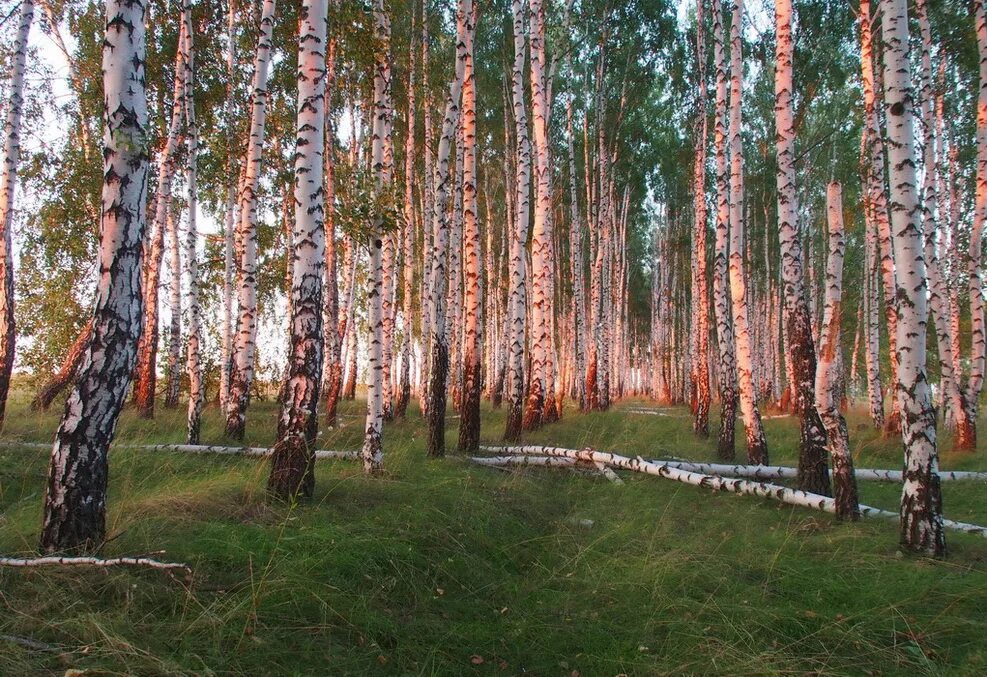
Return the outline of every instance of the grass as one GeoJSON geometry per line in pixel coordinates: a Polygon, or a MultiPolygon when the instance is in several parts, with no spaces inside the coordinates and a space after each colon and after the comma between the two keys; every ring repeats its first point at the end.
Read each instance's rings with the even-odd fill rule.
{"type": "MultiPolygon", "coordinates": [[[[156,571],[72,569],[0,570],[0,632],[49,644],[53,651],[36,651],[0,638],[0,675],[49,674],[75,668],[90,674],[428,674],[643,675],[672,673],[787,674],[982,674],[987,671],[987,540],[949,533],[950,559],[938,562],[899,553],[896,526],[881,520],[842,525],[823,514],[637,475],[621,486],[561,470],[530,469],[512,473],[473,466],[455,455],[438,462],[424,459],[421,419],[414,415],[385,428],[386,478],[366,479],[351,461],[319,463],[315,499],[294,509],[268,506],[263,498],[267,467],[263,460],[115,450],[111,456],[108,556],[166,550],[163,559],[188,562],[196,572],[190,585],[156,571]]],[[[527,437],[533,443],[585,446],[648,456],[665,454],[712,460],[712,443],[694,438],[684,409],[660,417],[628,414],[623,403],[616,411],[568,418],[527,437]]],[[[0,448],[0,553],[31,553],[38,533],[47,451],[0,448]]],[[[883,439],[855,415],[851,419],[852,444],[859,466],[900,467],[900,442],[883,439]]],[[[162,409],[153,423],[123,416],[118,439],[146,443],[182,442],[183,412],[162,409]]],[[[983,483],[952,483],[945,486],[947,517],[987,524],[983,483]]],[[[58,413],[40,415],[17,403],[9,413],[4,440],[49,441],[58,413]]],[[[795,419],[766,420],[773,462],[793,463],[798,436],[795,419]]],[[[361,437],[360,402],[344,405],[344,428],[326,433],[323,448],[355,449],[361,437]]],[[[272,440],[276,413],[271,403],[256,403],[249,415],[248,443],[267,446],[272,440]]],[[[893,485],[862,483],[862,501],[895,510],[899,490],[893,485]]],[[[943,455],[946,469],[987,469],[983,449],[972,455],[943,455]]],[[[495,444],[503,427],[503,411],[484,410],[484,438],[495,444]]],[[[219,416],[210,409],[202,439],[221,441],[219,416]]],[[[447,443],[454,445],[456,420],[451,420],[447,443]]]]}

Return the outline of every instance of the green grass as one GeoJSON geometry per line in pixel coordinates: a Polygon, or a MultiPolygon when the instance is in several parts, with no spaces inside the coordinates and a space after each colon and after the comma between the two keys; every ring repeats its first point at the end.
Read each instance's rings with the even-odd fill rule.
{"type": "MultiPolygon", "coordinates": [[[[899,553],[896,525],[882,520],[840,525],[829,516],[747,497],[711,492],[652,477],[627,477],[625,486],[558,469],[512,472],[476,467],[453,455],[439,462],[424,459],[421,420],[416,416],[385,427],[386,478],[366,479],[351,461],[319,463],[315,500],[294,509],[268,506],[263,498],[267,467],[263,460],[117,450],[111,456],[108,556],[166,550],[160,558],[191,563],[196,573],[189,586],[158,571],[122,569],[0,569],[0,632],[51,644],[57,651],[34,651],[0,639],[0,675],[51,674],[75,667],[96,674],[427,674],[644,675],[670,673],[789,674],[983,674],[987,669],[987,539],[949,533],[950,559],[936,562],[899,553]]],[[[633,454],[712,459],[711,443],[694,438],[683,409],[664,417],[627,414],[623,403],[613,412],[568,418],[527,437],[531,442],[599,448],[633,454]]],[[[0,553],[30,554],[38,534],[47,451],[0,448],[0,553]]],[[[153,423],[123,416],[118,439],[150,443],[183,441],[183,413],[161,409],[153,423]]],[[[899,467],[900,442],[883,439],[853,415],[850,430],[858,466],[899,467]]],[[[945,485],[947,517],[987,524],[984,483],[951,484],[945,485]]],[[[15,403],[2,439],[49,441],[58,414],[39,415],[15,403]]],[[[794,418],[766,421],[773,462],[793,463],[798,434],[794,418]]],[[[323,448],[355,449],[361,436],[361,402],[344,406],[346,427],[326,434],[323,448]]],[[[276,411],[270,403],[257,403],[249,414],[248,443],[265,446],[272,441],[276,411]]],[[[862,501],[895,510],[897,486],[862,482],[862,501]]],[[[947,469],[987,469],[983,452],[943,456],[947,469]]],[[[503,412],[484,410],[484,438],[495,444],[503,427],[503,412]]],[[[220,442],[219,416],[210,408],[203,440],[220,442]]],[[[451,420],[447,442],[454,445],[456,420],[451,420]]]]}

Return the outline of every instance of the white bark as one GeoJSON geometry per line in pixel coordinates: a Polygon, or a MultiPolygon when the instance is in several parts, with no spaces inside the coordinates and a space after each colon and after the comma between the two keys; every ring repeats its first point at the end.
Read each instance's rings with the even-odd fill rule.
{"type": "Polygon", "coordinates": [[[530,181],[531,151],[528,137],[527,120],[523,78],[526,49],[526,33],[524,29],[525,0],[513,0],[512,5],[514,47],[514,59],[512,73],[512,99],[514,116],[516,153],[514,182],[515,200],[514,228],[510,235],[509,274],[510,279],[508,309],[509,324],[508,377],[507,398],[508,402],[507,421],[504,438],[507,442],[520,440],[522,422],[524,394],[524,356],[526,339],[527,271],[526,247],[530,210],[530,181]]]}
{"type": "Polygon", "coordinates": [[[449,363],[448,344],[446,338],[446,298],[448,279],[446,264],[449,236],[449,219],[448,206],[450,175],[450,152],[458,121],[466,61],[467,43],[472,13],[472,0],[459,0],[457,8],[457,27],[455,76],[449,87],[436,159],[433,218],[432,282],[430,368],[426,407],[428,420],[426,442],[427,453],[431,456],[443,456],[445,451],[444,432],[446,401],[446,386],[449,363]]]}
{"type": "Polygon", "coordinates": [[[726,31],[722,0],[713,0],[714,18],[714,59],[716,70],[716,96],[714,137],[715,141],[716,197],[717,202],[713,275],[714,314],[716,322],[719,356],[720,429],[717,448],[719,459],[732,460],[735,454],[736,382],[735,342],[732,319],[728,269],[728,257],[730,237],[729,177],[727,147],[728,118],[727,103],[727,68],[726,31]]]}
{"type": "Polygon", "coordinates": [[[121,565],[132,566],[141,566],[155,569],[166,570],[181,569],[191,575],[191,566],[181,563],[163,562],[149,558],[139,557],[123,557],[106,559],[91,557],[61,557],[49,556],[34,558],[18,558],[0,557],[0,566],[23,568],[29,568],[51,566],[83,566],[106,567],[121,565]]]}
{"type": "Polygon", "coordinates": [[[303,0],[299,17],[295,159],[293,200],[295,206],[291,251],[292,271],[290,327],[291,331],[287,378],[283,388],[277,441],[274,447],[268,491],[280,499],[291,500],[300,495],[311,497],[314,487],[314,448],[318,432],[318,415],[323,356],[323,271],[325,252],[325,211],[324,174],[327,23],[328,0],[303,0]]]}
{"type": "Polygon", "coordinates": [[[272,48],[275,0],[263,0],[255,55],[251,94],[250,133],[244,160],[245,174],[238,198],[239,208],[238,238],[240,247],[237,269],[238,309],[233,355],[231,360],[229,401],[226,411],[226,434],[236,439],[243,439],[246,413],[253,379],[257,332],[257,247],[258,195],[265,135],[268,93],[267,87],[272,48]]]}
{"type": "Polygon", "coordinates": [[[744,164],[742,142],[742,118],[743,70],[741,30],[743,14],[743,0],[735,0],[730,32],[731,72],[729,130],[730,160],[730,228],[729,273],[737,367],[737,379],[747,444],[748,460],[753,463],[768,464],[768,450],[754,391],[752,339],[749,329],[747,281],[743,262],[745,233],[744,202],[744,164]]]}
{"type": "MultiPolygon", "coordinates": [[[[390,372],[384,366],[385,322],[383,300],[386,293],[383,260],[384,241],[389,237],[379,221],[373,225],[374,233],[369,244],[370,282],[368,292],[368,323],[370,330],[368,345],[367,413],[363,448],[364,472],[376,474],[383,471],[382,431],[384,415],[384,398],[387,387],[385,376],[390,372]]],[[[373,5],[375,52],[372,151],[372,168],[378,190],[385,190],[391,182],[391,167],[386,158],[386,139],[390,137],[391,112],[390,21],[382,0],[375,0],[373,5]]]]}
{"type": "MultiPolygon", "coordinates": [[[[687,471],[647,461],[640,457],[634,459],[616,454],[595,451],[591,449],[575,450],[541,446],[484,448],[502,453],[538,456],[571,458],[584,463],[600,463],[613,467],[666,478],[716,491],[723,491],[766,498],[787,504],[814,509],[836,515],[836,501],[831,498],[778,485],[716,476],[687,471]]],[[[944,520],[944,527],[987,538],[987,527],[948,520],[944,520]]],[[[861,516],[897,519],[899,514],[870,506],[860,505],[861,516]]]]}
{"type": "Polygon", "coordinates": [[[815,376],[815,405],[824,426],[833,467],[833,484],[838,516],[843,519],[856,519],[858,500],[854,475],[852,454],[849,447],[847,424],[840,410],[840,375],[842,364],[841,333],[842,279],[845,250],[842,193],[842,186],[837,182],[830,182],[827,191],[827,206],[829,233],[829,252],[825,285],[825,308],[821,327],[819,364],[815,376]]]}
{"type": "Polygon", "coordinates": [[[34,7],[32,0],[21,0],[18,26],[10,61],[11,76],[8,88],[8,98],[3,129],[3,158],[0,176],[0,429],[3,425],[14,360],[16,332],[14,313],[14,267],[12,241],[12,223],[18,166],[20,158],[20,129],[23,106],[24,75],[28,38],[33,17],[34,7]]]}
{"type": "Polygon", "coordinates": [[[796,389],[792,394],[800,421],[799,467],[803,470],[799,480],[799,489],[829,495],[830,484],[826,458],[826,432],[814,406],[814,390],[816,378],[816,350],[813,338],[810,310],[803,282],[804,275],[801,244],[798,229],[798,206],[795,163],[795,131],[792,99],[794,94],[793,73],[792,0],[775,0],[776,29],[775,106],[777,171],[776,175],[779,242],[782,257],[781,268],[786,319],[785,326],[788,336],[796,389]]]}
{"type": "Polygon", "coordinates": [[[906,0],[881,0],[885,92],[891,196],[890,205],[894,253],[897,306],[897,350],[898,372],[896,394],[901,414],[901,428],[905,452],[905,476],[901,505],[901,538],[906,547],[937,556],[945,554],[941,490],[939,484],[935,417],[926,370],[926,330],[928,311],[926,266],[923,255],[922,225],[920,220],[912,105],[913,98],[908,49],[908,22],[906,0]]]}
{"type": "Polygon", "coordinates": [[[205,396],[200,350],[202,338],[201,333],[201,311],[199,303],[197,204],[197,175],[198,129],[196,124],[193,78],[194,53],[191,10],[185,13],[186,32],[188,36],[188,53],[185,65],[185,95],[184,108],[187,132],[187,162],[188,220],[185,245],[184,260],[186,268],[186,305],[187,319],[186,370],[189,380],[189,399],[187,411],[187,442],[196,445],[200,438],[201,413],[205,396]]]}
{"type": "Polygon", "coordinates": [[[148,156],[148,125],[144,81],[145,28],[143,4],[107,0],[102,69],[104,85],[104,179],[101,210],[99,264],[92,338],[86,347],[78,379],[69,396],[52,450],[47,486],[41,542],[42,552],[69,550],[94,551],[105,541],[105,512],[108,469],[107,454],[132,373],[141,329],[142,303],[140,275],[145,220],[148,156]]]}

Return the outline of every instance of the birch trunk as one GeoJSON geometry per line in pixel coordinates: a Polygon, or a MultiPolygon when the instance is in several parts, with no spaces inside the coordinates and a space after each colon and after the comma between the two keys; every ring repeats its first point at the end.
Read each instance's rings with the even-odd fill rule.
{"type": "Polygon", "coordinates": [[[729,179],[727,149],[727,56],[725,47],[726,33],[722,0],[713,0],[714,18],[714,58],[716,70],[716,103],[714,136],[715,142],[716,186],[717,204],[713,279],[714,305],[719,351],[719,373],[720,427],[717,446],[718,457],[722,460],[733,460],[735,456],[735,427],[737,403],[735,345],[731,312],[731,306],[727,259],[729,250],[730,234],[729,179]]]}
{"type": "Polygon", "coordinates": [[[530,175],[531,153],[528,135],[523,73],[526,53],[525,10],[525,0],[513,0],[512,7],[514,50],[514,59],[512,73],[512,98],[515,128],[516,157],[514,183],[516,212],[514,218],[514,227],[510,236],[509,276],[510,280],[508,309],[509,321],[508,382],[507,395],[508,407],[504,440],[510,442],[520,440],[523,420],[525,376],[524,369],[524,359],[526,339],[527,273],[526,247],[530,212],[530,175]]]}
{"type": "Polygon", "coordinates": [[[187,133],[187,202],[189,211],[184,256],[186,271],[186,304],[187,319],[186,370],[189,381],[189,398],[187,410],[187,444],[199,444],[202,408],[205,398],[202,365],[200,351],[202,339],[201,332],[201,311],[199,303],[199,295],[197,207],[197,176],[198,130],[196,119],[193,82],[194,62],[193,36],[190,0],[186,0],[185,24],[188,37],[185,65],[185,91],[184,110],[187,133]]]}
{"type": "Polygon", "coordinates": [[[257,332],[257,248],[258,196],[264,144],[268,94],[267,90],[269,65],[271,60],[275,0],[263,0],[255,57],[251,94],[250,133],[244,161],[245,171],[239,197],[239,222],[237,226],[240,249],[237,266],[238,310],[234,348],[230,366],[230,391],[226,414],[226,435],[234,439],[244,439],[246,413],[253,379],[257,332]]]}
{"type": "Polygon", "coordinates": [[[731,93],[729,127],[729,138],[731,159],[730,178],[730,222],[729,277],[736,347],[737,370],[741,410],[744,422],[748,459],[753,464],[765,464],[769,462],[767,445],[756,400],[753,378],[753,359],[747,307],[747,285],[743,262],[745,230],[744,203],[744,164],[741,133],[743,77],[741,26],[743,14],[743,0],[735,0],[730,32],[731,58],[731,93]]]}
{"type": "Polygon", "coordinates": [[[909,38],[906,0],[881,0],[884,60],[885,103],[887,117],[891,198],[890,202],[894,252],[897,305],[897,330],[898,371],[897,390],[905,455],[904,482],[900,512],[902,544],[907,548],[936,556],[945,555],[941,496],[936,438],[936,422],[926,370],[926,327],[928,315],[925,262],[923,256],[922,225],[920,221],[912,106],[913,97],[908,52],[909,38]]]}
{"type": "Polygon", "coordinates": [[[786,315],[786,324],[796,387],[794,394],[795,410],[800,417],[799,488],[816,494],[830,495],[830,481],[826,458],[827,430],[832,451],[832,428],[828,423],[825,429],[815,406],[816,354],[811,327],[811,318],[803,281],[804,277],[801,244],[799,239],[795,160],[795,133],[792,98],[794,93],[793,77],[792,0],[775,0],[776,35],[775,105],[777,172],[777,199],[779,238],[782,261],[781,267],[786,315]]]}
{"type": "Polygon", "coordinates": [[[884,411],[882,390],[880,376],[879,331],[878,309],[879,305],[878,288],[875,276],[876,242],[876,226],[870,213],[871,207],[866,197],[864,201],[865,217],[865,268],[864,272],[866,332],[865,351],[865,359],[868,395],[870,414],[874,426],[879,429],[883,428],[884,420],[884,411]]]}
{"type": "MultiPolygon", "coordinates": [[[[176,214],[176,218],[168,220],[169,256],[169,310],[168,353],[166,367],[165,406],[171,408],[177,406],[179,392],[181,367],[179,366],[181,354],[182,310],[182,257],[181,218],[176,214]]],[[[183,59],[183,68],[187,76],[192,72],[188,67],[188,62],[191,39],[189,34],[184,43],[185,55],[183,59]]],[[[184,98],[189,96],[189,82],[185,81],[183,99],[183,115],[185,106],[184,98]]]]}
{"type": "Polygon", "coordinates": [[[970,372],[964,395],[965,405],[965,414],[958,427],[956,441],[957,449],[976,449],[976,424],[979,401],[983,385],[985,364],[987,360],[987,337],[985,329],[984,297],[982,263],[982,240],[985,220],[987,220],[987,15],[983,0],[974,0],[974,12],[979,59],[979,87],[977,103],[977,118],[976,137],[977,147],[975,200],[967,263],[969,286],[971,326],[971,339],[970,372]]]}
{"type": "Polygon", "coordinates": [[[840,411],[840,374],[842,361],[841,342],[842,280],[845,249],[842,194],[842,185],[833,181],[827,188],[827,211],[829,231],[829,254],[826,272],[825,305],[820,337],[820,359],[815,375],[815,406],[825,428],[833,469],[833,485],[837,517],[846,520],[856,520],[859,516],[859,503],[846,421],[840,411]]]}
{"type": "Polygon", "coordinates": [[[10,63],[11,74],[8,90],[8,99],[3,131],[4,140],[2,173],[0,177],[0,251],[0,430],[3,426],[14,361],[16,332],[14,312],[14,267],[12,241],[12,222],[18,165],[20,157],[20,129],[23,105],[24,74],[28,39],[34,11],[33,0],[21,0],[19,22],[10,63]]]}
{"type": "Polygon", "coordinates": [[[143,4],[107,0],[102,68],[104,85],[104,175],[100,230],[99,268],[92,338],[87,344],[78,381],[70,393],[53,447],[47,482],[40,547],[43,552],[94,552],[104,543],[108,450],[132,375],[141,331],[142,300],[140,275],[145,219],[149,134],[144,83],[145,28],[143,4]]]}
{"type": "Polygon", "coordinates": [[[186,25],[182,18],[175,61],[175,80],[170,121],[164,148],[160,154],[156,193],[154,203],[155,211],[151,234],[150,254],[142,279],[145,297],[142,302],[145,310],[136,367],[134,391],[134,403],[140,417],[153,419],[157,380],[157,357],[159,330],[159,281],[166,232],[170,229],[169,220],[175,218],[172,206],[172,184],[176,168],[176,155],[178,147],[184,96],[184,64],[186,25]]]}
{"type": "Polygon", "coordinates": [[[481,237],[477,216],[476,161],[476,88],[473,63],[473,38],[476,28],[477,6],[473,5],[467,34],[466,55],[462,96],[462,175],[465,271],[464,269],[465,319],[462,358],[463,383],[460,412],[459,449],[465,453],[478,450],[480,431],[481,363],[483,319],[483,291],[481,287],[481,270],[482,264],[481,237]]]}
{"type": "MultiPolygon", "coordinates": [[[[220,371],[219,402],[221,411],[226,411],[229,398],[230,361],[232,352],[233,328],[233,283],[235,267],[234,250],[234,229],[237,185],[234,179],[236,175],[233,159],[234,155],[230,153],[226,191],[223,234],[224,250],[224,268],[223,281],[220,371]]],[[[227,6],[227,47],[226,74],[228,79],[225,104],[228,128],[233,130],[233,86],[235,74],[235,54],[236,46],[235,23],[236,19],[235,0],[230,0],[227,6]]]]}
{"type": "Polygon", "coordinates": [[[325,392],[326,426],[332,430],[337,426],[337,407],[342,384],[342,343],[345,333],[339,331],[341,319],[338,277],[335,213],[335,124],[330,103],[330,96],[335,83],[335,57],[337,40],[334,32],[328,39],[325,109],[326,113],[325,130],[325,145],[323,155],[325,183],[324,228],[325,251],[323,331],[324,335],[322,388],[325,392]]]}
{"type": "MultiPolygon", "coordinates": [[[[368,294],[368,323],[370,330],[368,345],[367,413],[362,454],[364,472],[379,475],[383,470],[382,429],[385,412],[384,397],[386,393],[384,357],[385,324],[383,298],[386,293],[383,267],[384,241],[390,235],[382,231],[382,214],[374,224],[369,249],[370,280],[368,294]]],[[[375,0],[373,4],[375,52],[372,151],[372,168],[377,189],[383,191],[390,185],[392,171],[386,155],[386,144],[390,134],[392,114],[391,110],[390,21],[385,9],[383,0],[375,0]]]]}
{"type": "Polygon", "coordinates": [[[950,322],[948,315],[947,298],[943,283],[938,251],[938,224],[936,219],[938,170],[937,154],[935,143],[935,123],[931,57],[932,39],[926,4],[926,0],[916,0],[915,6],[922,39],[920,67],[920,107],[923,137],[923,166],[922,211],[924,235],[924,255],[926,262],[930,295],[929,302],[934,320],[940,366],[941,409],[955,419],[956,428],[958,433],[968,426],[966,419],[968,411],[964,406],[958,384],[957,374],[953,370],[954,361],[950,322]]]}
{"type": "Polygon", "coordinates": [[[706,151],[708,130],[707,111],[706,55],[705,40],[704,0],[696,0],[696,35],[699,92],[698,97],[695,152],[693,173],[694,213],[694,283],[693,296],[696,309],[694,328],[695,340],[695,393],[694,432],[701,437],[707,437],[710,402],[709,361],[709,329],[708,325],[709,311],[708,300],[709,296],[706,264],[707,254],[707,207],[705,191],[706,167],[706,151]]]}
{"type": "Polygon", "coordinates": [[[531,370],[523,426],[527,431],[541,426],[546,401],[554,395],[548,390],[549,380],[548,372],[553,366],[552,352],[551,315],[553,308],[551,292],[551,278],[553,274],[551,256],[552,225],[551,220],[551,182],[547,124],[548,104],[545,76],[545,14],[542,0],[530,0],[530,83],[532,104],[535,168],[535,205],[532,232],[531,261],[532,265],[531,340],[531,370]]]}
{"type": "Polygon", "coordinates": [[[31,403],[32,409],[47,411],[55,397],[74,380],[79,368],[87,344],[92,334],[92,320],[90,319],[80,332],[72,344],[59,369],[39,391],[31,403]]]}
{"type": "Polygon", "coordinates": [[[274,445],[267,490],[276,500],[291,501],[300,496],[311,497],[314,487],[314,469],[323,356],[323,270],[325,255],[325,228],[324,177],[327,23],[328,0],[303,0],[298,23],[298,81],[294,195],[295,212],[292,239],[291,340],[287,379],[283,389],[277,441],[274,445]]]}
{"type": "Polygon", "coordinates": [[[456,16],[457,30],[455,76],[449,87],[436,160],[434,194],[433,225],[431,330],[432,334],[430,349],[431,362],[427,396],[427,423],[426,452],[431,457],[445,456],[445,426],[446,388],[449,364],[449,357],[446,327],[446,296],[448,283],[446,265],[449,236],[449,219],[448,206],[450,175],[450,151],[457,126],[466,64],[467,44],[472,13],[472,0],[458,0],[456,16]]]}
{"type": "MultiPolygon", "coordinates": [[[[861,0],[859,16],[861,47],[861,62],[864,99],[865,149],[867,169],[865,173],[867,204],[865,213],[871,216],[879,247],[880,277],[884,295],[884,314],[889,334],[890,389],[895,391],[897,378],[897,342],[895,302],[895,278],[891,228],[888,216],[888,203],[885,189],[884,150],[876,107],[877,93],[873,63],[872,13],[870,0],[861,0]]],[[[897,397],[892,397],[891,412],[884,423],[886,431],[897,431],[900,425],[897,397]]]]}
{"type": "Polygon", "coordinates": [[[410,39],[407,97],[406,132],[404,146],[404,226],[402,244],[403,272],[402,325],[402,340],[400,348],[400,359],[401,363],[394,414],[398,418],[405,418],[411,394],[411,364],[413,337],[412,298],[414,281],[415,221],[414,194],[414,184],[416,119],[416,58],[417,52],[415,42],[415,5],[412,5],[412,15],[410,39]]]}

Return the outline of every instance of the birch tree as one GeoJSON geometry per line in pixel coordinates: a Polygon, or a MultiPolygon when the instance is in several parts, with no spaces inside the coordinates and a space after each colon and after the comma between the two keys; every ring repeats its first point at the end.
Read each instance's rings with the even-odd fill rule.
{"type": "Polygon", "coordinates": [[[735,427],[737,403],[735,345],[733,329],[727,259],[730,245],[730,225],[729,182],[727,138],[728,115],[727,104],[727,68],[726,31],[722,0],[713,0],[714,18],[714,57],[716,72],[715,126],[714,130],[716,179],[716,217],[713,277],[714,311],[716,321],[719,355],[720,428],[716,452],[721,460],[732,460],[735,456],[735,427]]]}
{"type": "Polygon", "coordinates": [[[730,164],[730,194],[729,209],[730,225],[729,274],[741,412],[743,417],[749,462],[753,464],[765,464],[769,462],[767,445],[754,391],[752,342],[749,327],[747,299],[748,293],[743,261],[745,232],[744,201],[744,164],[741,133],[743,77],[741,29],[743,14],[743,0],[734,2],[730,36],[731,71],[729,126],[730,164]]]}
{"type": "Polygon", "coordinates": [[[528,130],[523,76],[527,43],[524,25],[526,4],[524,0],[512,0],[512,18],[514,46],[514,58],[512,72],[512,99],[515,127],[515,151],[516,155],[514,180],[515,200],[514,228],[510,237],[509,272],[510,281],[508,306],[509,326],[507,418],[504,441],[520,441],[523,418],[524,396],[524,355],[526,339],[527,271],[526,246],[530,213],[530,176],[531,154],[528,130]]]}
{"type": "Polygon", "coordinates": [[[10,77],[7,106],[3,132],[4,139],[2,172],[0,176],[0,250],[0,429],[3,425],[14,360],[16,332],[14,313],[14,269],[12,239],[12,223],[18,167],[20,156],[20,129],[23,106],[24,75],[28,40],[35,7],[32,0],[21,0],[18,25],[10,63],[10,77]]]}
{"type": "Polygon", "coordinates": [[[187,201],[189,213],[183,259],[186,270],[186,308],[187,316],[186,371],[189,381],[189,398],[187,412],[187,444],[199,444],[202,407],[205,399],[201,353],[201,311],[199,301],[197,202],[197,165],[199,134],[196,118],[193,80],[194,62],[194,43],[191,12],[191,3],[186,0],[185,29],[188,36],[187,57],[184,64],[185,98],[183,104],[187,133],[187,201]]]}
{"type": "Polygon", "coordinates": [[[398,419],[405,416],[411,393],[411,362],[413,338],[413,324],[412,313],[414,278],[415,224],[414,184],[416,123],[417,119],[416,98],[417,51],[415,43],[415,12],[416,4],[412,4],[407,91],[407,105],[404,150],[404,225],[402,241],[402,318],[403,326],[400,350],[400,368],[394,414],[398,419]]]}
{"type": "Polygon", "coordinates": [[[263,0],[254,61],[254,69],[251,88],[251,107],[249,127],[249,137],[244,159],[244,175],[238,198],[238,212],[237,237],[239,244],[237,267],[237,299],[238,309],[235,338],[230,366],[230,388],[226,414],[226,435],[235,439],[243,439],[251,387],[253,380],[257,333],[257,245],[258,197],[265,133],[268,93],[268,71],[271,58],[275,0],[263,0]]]}
{"type": "Polygon", "coordinates": [[[977,102],[976,131],[976,180],[975,200],[967,261],[967,267],[970,303],[971,335],[970,371],[964,395],[965,413],[957,430],[956,447],[963,449],[976,449],[976,424],[979,401],[983,386],[985,365],[987,365],[987,325],[985,321],[982,261],[982,243],[985,220],[987,220],[987,15],[983,0],[974,0],[974,14],[979,60],[979,86],[977,102]]]}
{"type": "Polygon", "coordinates": [[[844,237],[842,186],[837,182],[831,182],[827,189],[827,214],[829,249],[825,286],[825,305],[820,338],[820,360],[815,375],[815,406],[825,428],[833,470],[833,485],[837,517],[846,520],[857,520],[860,514],[852,454],[849,447],[847,424],[840,410],[840,391],[839,384],[842,361],[841,346],[842,277],[846,244],[844,237]]]}
{"type": "MultiPolygon", "coordinates": [[[[384,242],[390,235],[384,231],[383,215],[378,215],[371,238],[369,263],[371,276],[368,292],[368,322],[370,329],[368,348],[367,412],[363,446],[361,454],[365,472],[378,475],[383,469],[382,431],[384,416],[385,374],[384,361],[384,317],[383,298],[385,293],[384,284],[383,256],[384,242]]],[[[386,138],[390,138],[391,112],[390,20],[385,10],[384,0],[375,0],[373,7],[375,50],[372,149],[372,167],[377,190],[384,191],[391,182],[392,169],[385,153],[386,138]]]]}
{"type": "Polygon", "coordinates": [[[523,426],[527,430],[539,427],[547,400],[555,395],[548,390],[549,372],[552,368],[554,349],[551,330],[551,314],[553,310],[553,300],[551,296],[551,278],[554,272],[551,257],[552,224],[551,219],[551,177],[547,123],[549,101],[546,89],[545,14],[542,0],[530,0],[530,82],[532,106],[535,166],[535,205],[532,232],[531,368],[523,426]]]}
{"type": "Polygon", "coordinates": [[[323,269],[325,253],[325,216],[323,163],[325,142],[326,60],[328,0],[303,0],[298,23],[297,120],[294,192],[295,214],[292,237],[291,340],[287,380],[283,389],[277,442],[274,446],[267,488],[270,495],[280,500],[291,500],[299,496],[311,497],[314,487],[314,468],[323,355],[323,269]]]}
{"type": "Polygon", "coordinates": [[[143,4],[107,0],[102,62],[104,98],[104,177],[100,229],[99,270],[91,341],[87,344],[79,377],[68,398],[54,442],[48,472],[40,547],[43,552],[95,552],[105,541],[107,454],[133,371],[141,329],[142,302],[140,274],[145,220],[149,133],[144,83],[145,21],[143,4]]]}
{"type": "Polygon", "coordinates": [[[476,30],[477,6],[472,5],[473,14],[466,37],[466,54],[462,95],[462,132],[463,144],[461,149],[465,267],[464,271],[465,301],[464,305],[465,317],[462,357],[463,384],[460,412],[459,447],[461,451],[472,452],[479,448],[480,423],[481,365],[483,322],[483,291],[481,285],[481,237],[477,214],[476,152],[476,85],[473,60],[473,36],[476,30]]]}
{"type": "Polygon", "coordinates": [[[926,267],[923,252],[915,153],[907,6],[905,0],[881,0],[885,107],[886,111],[891,198],[889,204],[893,238],[897,308],[897,342],[898,378],[896,384],[905,454],[904,479],[900,513],[902,544],[907,548],[936,556],[945,555],[935,418],[926,369],[926,328],[928,312],[926,267]]]}
{"type": "Polygon", "coordinates": [[[801,245],[797,226],[798,212],[795,163],[795,133],[792,98],[794,91],[793,81],[792,0],[775,0],[776,38],[775,105],[777,173],[777,200],[779,239],[782,258],[781,269],[786,316],[786,326],[796,389],[794,393],[795,409],[800,419],[799,488],[804,491],[825,495],[830,494],[830,483],[826,457],[827,432],[815,407],[816,351],[811,328],[811,318],[803,282],[804,276],[801,245]]]}
{"type": "Polygon", "coordinates": [[[696,45],[698,92],[695,151],[693,173],[694,195],[694,285],[693,294],[696,308],[694,329],[696,346],[694,370],[695,376],[695,406],[693,427],[696,434],[702,437],[708,436],[708,419],[710,403],[709,360],[708,354],[709,328],[708,286],[706,265],[707,249],[707,210],[705,193],[707,128],[708,124],[706,102],[707,98],[704,0],[696,0],[696,45]]]}
{"type": "Polygon", "coordinates": [[[436,157],[434,184],[433,234],[431,262],[432,293],[430,330],[432,334],[430,349],[430,372],[427,390],[427,418],[426,451],[431,458],[445,456],[445,427],[446,387],[449,365],[449,351],[446,328],[446,298],[448,283],[446,261],[449,238],[449,219],[448,206],[450,175],[450,153],[460,114],[460,102],[465,74],[467,47],[472,11],[472,0],[458,0],[456,13],[455,76],[449,87],[436,157]]]}
{"type": "Polygon", "coordinates": [[[139,415],[144,418],[153,418],[157,379],[157,365],[160,267],[162,262],[166,234],[174,225],[175,213],[172,207],[172,185],[177,167],[176,154],[179,146],[185,86],[184,73],[186,26],[183,5],[175,62],[173,95],[170,120],[164,147],[160,153],[156,193],[154,202],[155,210],[151,233],[150,254],[143,274],[144,302],[145,311],[138,355],[137,371],[135,375],[134,402],[139,415]]]}

